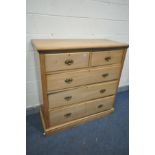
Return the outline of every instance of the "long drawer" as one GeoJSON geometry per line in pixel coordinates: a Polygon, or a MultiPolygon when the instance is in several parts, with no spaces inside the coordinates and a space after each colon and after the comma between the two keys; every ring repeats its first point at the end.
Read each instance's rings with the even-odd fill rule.
{"type": "Polygon", "coordinates": [[[120,70],[121,70],[121,66],[119,65],[114,65],[116,66],[108,67],[103,67],[92,69],[82,70],[78,71],[68,72],[57,74],[47,75],[47,87],[48,91],[50,91],[62,89],[78,86],[87,84],[91,84],[101,82],[112,80],[115,80],[119,78],[120,70]]]}
{"type": "Polygon", "coordinates": [[[92,57],[91,64],[93,66],[99,66],[103,65],[114,64],[121,63],[123,54],[123,50],[113,50],[111,51],[103,51],[105,52],[101,51],[97,51],[92,53],[92,57]]]}
{"type": "Polygon", "coordinates": [[[109,96],[111,97],[107,97],[94,100],[71,106],[63,108],[61,108],[57,110],[50,111],[50,125],[53,126],[58,125],[63,123],[68,122],[75,119],[82,118],[82,117],[98,113],[113,108],[114,100],[114,96],[109,96]]]}
{"type": "Polygon", "coordinates": [[[45,54],[45,64],[46,72],[54,71],[65,70],[71,69],[78,68],[88,67],[89,57],[89,52],[80,52],[78,53],[68,53],[52,54],[45,54]]]}
{"type": "Polygon", "coordinates": [[[111,81],[113,82],[108,82],[96,84],[85,86],[80,87],[73,89],[65,91],[53,93],[48,95],[49,103],[49,108],[53,108],[62,106],[71,104],[80,102],[89,100],[103,97],[115,94],[117,86],[118,81],[111,81]]]}

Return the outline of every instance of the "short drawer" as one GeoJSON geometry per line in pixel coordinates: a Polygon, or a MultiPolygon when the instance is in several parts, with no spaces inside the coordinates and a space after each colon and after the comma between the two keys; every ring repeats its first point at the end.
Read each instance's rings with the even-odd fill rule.
{"type": "Polygon", "coordinates": [[[94,100],[87,102],[86,103],[86,114],[89,115],[93,114],[107,110],[109,110],[109,109],[113,108],[114,102],[114,96],[111,96],[107,97],[94,100]]]}
{"type": "Polygon", "coordinates": [[[92,53],[92,57],[91,64],[93,66],[97,66],[111,64],[121,63],[123,54],[123,50],[114,50],[112,51],[97,51],[92,53]]]}
{"type": "Polygon", "coordinates": [[[50,111],[50,125],[53,126],[65,123],[66,122],[76,119],[77,119],[84,116],[85,114],[86,116],[86,113],[85,104],[79,104],[81,105],[76,105],[65,108],[63,108],[56,110],[50,111]]]}
{"type": "Polygon", "coordinates": [[[45,54],[45,64],[46,72],[62,70],[66,70],[70,69],[79,68],[88,67],[89,56],[89,52],[79,52],[77,53],[67,53],[51,54],[45,54]]]}
{"type": "Polygon", "coordinates": [[[68,88],[82,85],[87,84],[92,84],[94,83],[107,81],[111,80],[115,80],[119,78],[120,70],[121,70],[121,66],[119,65],[114,65],[116,66],[108,67],[103,67],[92,69],[82,70],[78,71],[68,72],[57,74],[48,75],[47,78],[47,87],[48,91],[52,91],[55,90],[68,88]]]}
{"type": "Polygon", "coordinates": [[[115,94],[117,87],[117,85],[118,81],[111,81],[113,82],[108,82],[97,84],[90,85],[88,86],[84,86],[80,87],[65,91],[53,93],[48,95],[49,103],[49,108],[53,108],[62,106],[71,104],[80,102],[89,100],[103,97],[115,94]]]}

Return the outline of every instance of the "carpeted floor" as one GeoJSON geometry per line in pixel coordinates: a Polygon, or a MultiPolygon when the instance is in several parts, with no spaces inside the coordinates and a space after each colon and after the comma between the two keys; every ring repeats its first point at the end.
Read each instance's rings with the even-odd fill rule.
{"type": "Polygon", "coordinates": [[[111,115],[99,120],[98,120],[64,131],[48,137],[43,136],[43,131],[41,123],[39,114],[35,114],[27,116],[27,136],[26,134],[27,140],[27,155],[128,155],[129,153],[129,119],[128,114],[129,110],[128,105],[129,107],[129,94],[128,90],[117,94],[115,108],[115,112],[111,115]]]}

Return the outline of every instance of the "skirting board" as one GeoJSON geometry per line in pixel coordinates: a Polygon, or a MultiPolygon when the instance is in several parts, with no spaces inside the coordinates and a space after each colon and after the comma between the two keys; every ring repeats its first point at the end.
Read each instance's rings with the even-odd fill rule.
{"type": "MultiPolygon", "coordinates": [[[[32,114],[39,113],[40,109],[40,105],[38,105],[38,106],[26,108],[26,114],[27,116],[32,114]]],[[[125,91],[129,90],[129,86],[122,86],[124,87],[119,87],[117,92],[119,93],[125,91]]]]}

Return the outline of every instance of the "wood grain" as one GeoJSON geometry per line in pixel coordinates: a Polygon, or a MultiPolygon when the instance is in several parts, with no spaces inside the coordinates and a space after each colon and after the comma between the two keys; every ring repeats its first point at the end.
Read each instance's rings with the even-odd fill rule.
{"type": "Polygon", "coordinates": [[[102,118],[109,115],[114,112],[114,108],[111,109],[106,111],[91,115],[84,117],[79,119],[73,120],[64,124],[58,125],[54,127],[51,127],[45,130],[46,136],[57,132],[60,131],[70,128],[75,127],[82,124],[87,123],[94,120],[102,118]]]}
{"type": "Polygon", "coordinates": [[[116,94],[121,76],[123,65],[128,44],[121,43],[113,41],[102,39],[95,39],[97,40],[89,39],[56,39],[46,40],[38,39],[36,40],[32,40],[33,46],[37,49],[39,53],[40,63],[40,72],[41,76],[42,88],[43,104],[40,113],[43,126],[46,135],[82,124],[111,114],[114,110],[114,105],[116,94]]]}
{"type": "Polygon", "coordinates": [[[99,51],[95,52],[95,50],[92,54],[92,58],[91,63],[92,66],[98,66],[110,64],[121,63],[123,54],[123,50],[113,50],[111,51],[99,51]]]}
{"type": "Polygon", "coordinates": [[[53,126],[54,126],[65,123],[65,122],[69,122],[69,121],[73,120],[90,115],[98,113],[113,108],[114,100],[114,96],[110,96],[108,97],[102,98],[86,102],[83,102],[79,104],[74,104],[76,105],[69,106],[62,108],[61,108],[54,110],[50,110],[50,125],[53,126]]]}
{"type": "Polygon", "coordinates": [[[41,109],[43,113],[45,120],[45,125],[47,129],[49,126],[49,115],[48,111],[49,107],[47,92],[47,82],[45,72],[45,59],[44,54],[40,54],[39,56],[40,60],[40,69],[41,73],[40,71],[41,75],[42,90],[43,96],[43,102],[44,102],[42,106],[42,109],[41,109]]]}
{"type": "Polygon", "coordinates": [[[76,49],[80,49],[97,48],[127,48],[128,46],[128,44],[124,43],[122,43],[105,39],[33,39],[32,42],[33,46],[39,51],[45,52],[43,51],[48,51],[52,52],[52,50],[59,50],[76,49]]]}
{"type": "MultiPolygon", "coordinates": [[[[123,52],[123,54],[121,62],[121,70],[119,76],[119,80],[117,82],[117,91],[118,89],[119,84],[121,77],[121,76],[123,69],[125,58],[127,50],[128,49],[124,49],[123,52]]],[[[114,100],[115,102],[116,99],[116,95],[114,100]]]]}
{"type": "Polygon", "coordinates": [[[85,115],[89,115],[97,113],[108,110],[112,108],[113,108],[114,102],[114,96],[110,96],[108,97],[100,98],[98,99],[89,101],[85,103],[86,113],[85,115]]]}
{"type": "Polygon", "coordinates": [[[96,84],[85,86],[74,89],[69,90],[51,94],[48,95],[49,103],[49,108],[61,107],[62,106],[78,103],[83,101],[87,101],[89,100],[103,97],[115,94],[117,87],[117,81],[111,81],[113,82],[108,82],[96,84]],[[67,97],[71,97],[71,99],[69,100],[64,99],[67,97]]]}
{"type": "Polygon", "coordinates": [[[80,118],[84,116],[85,116],[86,113],[85,104],[76,104],[78,105],[70,106],[65,108],[57,109],[59,110],[50,111],[50,125],[53,126],[60,124],[62,124],[66,122],[68,122],[72,120],[80,118]]]}
{"type": "Polygon", "coordinates": [[[89,52],[85,52],[81,53],[68,53],[52,54],[45,54],[45,60],[46,72],[62,70],[65,70],[79,68],[88,67],[89,56],[89,52]],[[70,65],[69,62],[67,65],[67,61],[71,61],[70,65]]]}
{"type": "Polygon", "coordinates": [[[107,67],[103,67],[95,68],[85,69],[77,71],[66,72],[58,74],[47,75],[47,90],[50,91],[57,90],[79,86],[83,85],[90,84],[107,81],[114,80],[118,79],[119,77],[121,66],[122,65],[113,65],[115,66],[107,67]],[[65,80],[67,79],[72,79],[72,82],[70,83],[66,83],[65,80]]]}

